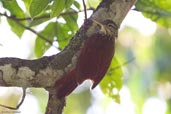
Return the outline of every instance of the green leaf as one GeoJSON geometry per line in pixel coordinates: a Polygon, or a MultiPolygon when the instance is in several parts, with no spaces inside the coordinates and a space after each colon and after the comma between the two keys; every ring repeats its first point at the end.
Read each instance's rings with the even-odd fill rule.
{"type": "Polygon", "coordinates": [[[62,49],[68,44],[69,40],[73,35],[74,34],[70,29],[67,24],[59,23],[57,25],[57,35],[56,33],[58,44],[59,42],[59,47],[62,49]]]}
{"type": "MultiPolygon", "coordinates": [[[[21,25],[10,19],[7,19],[8,22],[13,32],[20,38],[22,35],[25,29],[25,27],[24,29],[21,25]]],[[[21,22],[21,24],[25,25],[24,24],[26,23],[21,22]]]]}
{"type": "MultiPolygon", "coordinates": [[[[46,41],[40,37],[39,36],[36,38],[35,49],[35,53],[37,57],[41,57],[45,52],[51,45],[46,41]]],[[[53,41],[56,34],[56,22],[52,22],[50,23],[46,26],[44,30],[39,33],[40,34],[44,37],[48,39],[47,40],[54,42],[53,41]]]]}
{"type": "Polygon", "coordinates": [[[65,7],[66,9],[70,8],[70,7],[74,2],[76,0],[65,0],[65,7]]]}
{"type": "Polygon", "coordinates": [[[33,18],[33,19],[30,23],[30,27],[38,25],[43,23],[49,20],[50,18],[50,14],[43,14],[38,17],[33,18]]]}
{"type": "Polygon", "coordinates": [[[80,4],[76,1],[74,1],[74,6],[78,9],[80,9],[80,4]]]}
{"type": "Polygon", "coordinates": [[[50,12],[46,11],[49,10],[50,10],[50,6],[48,5],[46,8],[46,10],[44,10],[37,16],[30,21],[29,26],[32,27],[30,26],[35,26],[43,23],[51,19],[50,16],[50,12]]]}
{"type": "MultiPolygon", "coordinates": [[[[63,17],[65,20],[68,26],[71,31],[76,31],[78,28],[77,20],[78,18],[78,14],[76,13],[77,14],[73,14],[63,15],[63,17]]],[[[68,11],[68,12],[72,12],[76,10],[71,9],[69,10],[68,11]]]]}
{"type": "Polygon", "coordinates": [[[171,0],[138,0],[136,4],[136,9],[142,12],[144,16],[151,19],[151,20],[156,22],[161,25],[165,27],[171,27],[171,7],[170,9],[171,5],[171,0]]]}
{"type": "Polygon", "coordinates": [[[17,0],[2,0],[2,1],[4,8],[8,9],[9,10],[11,15],[17,17],[24,17],[25,15],[22,10],[19,6],[17,2],[15,1],[17,0]]]}
{"type": "Polygon", "coordinates": [[[52,3],[51,11],[52,9],[51,17],[55,17],[59,15],[63,10],[65,7],[65,0],[54,0],[53,5],[52,3]]]}
{"type": "Polygon", "coordinates": [[[34,17],[41,13],[48,5],[48,2],[49,4],[50,0],[32,0],[31,5],[30,3],[30,8],[29,9],[31,17],[34,17]]]}
{"type": "Polygon", "coordinates": [[[88,0],[88,5],[87,6],[92,8],[96,8],[99,4],[101,0],[88,0]]]}
{"type": "Polygon", "coordinates": [[[110,67],[104,78],[101,82],[100,85],[101,90],[102,88],[103,93],[114,99],[115,99],[115,101],[119,103],[120,102],[119,91],[121,89],[123,81],[122,83],[122,71],[121,67],[118,66],[120,66],[117,59],[116,58],[115,56],[112,60],[110,67]]]}
{"type": "Polygon", "coordinates": [[[19,6],[17,2],[15,1],[17,0],[2,0],[2,3],[5,9],[9,10],[9,11],[11,15],[11,17],[12,15],[14,19],[8,19],[8,22],[11,27],[12,31],[18,35],[20,38],[23,33],[25,29],[20,25],[21,24],[25,25],[26,25],[26,21],[18,22],[20,23],[19,25],[15,20],[15,18],[25,18],[25,15],[21,8],[19,6]]]}
{"type": "Polygon", "coordinates": [[[24,3],[27,11],[28,14],[29,12],[30,5],[32,1],[33,0],[23,0],[24,3]]]}

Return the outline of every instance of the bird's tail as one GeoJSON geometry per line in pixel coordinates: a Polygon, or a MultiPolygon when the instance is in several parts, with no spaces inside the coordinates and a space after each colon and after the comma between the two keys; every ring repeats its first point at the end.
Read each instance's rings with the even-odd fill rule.
{"type": "Polygon", "coordinates": [[[67,73],[67,74],[57,81],[55,86],[57,90],[57,97],[59,98],[63,98],[68,95],[76,88],[78,84],[77,85],[76,73],[75,69],[71,71],[67,73]]]}

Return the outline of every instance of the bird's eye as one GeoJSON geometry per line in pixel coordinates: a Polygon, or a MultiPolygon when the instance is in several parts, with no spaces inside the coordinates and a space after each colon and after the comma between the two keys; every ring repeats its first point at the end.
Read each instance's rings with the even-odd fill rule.
{"type": "Polygon", "coordinates": [[[117,26],[113,23],[108,23],[108,25],[107,26],[111,29],[117,29],[117,26]]]}
{"type": "Polygon", "coordinates": [[[118,29],[118,27],[114,21],[109,19],[108,19],[104,21],[104,23],[109,29],[114,30],[118,29]]]}

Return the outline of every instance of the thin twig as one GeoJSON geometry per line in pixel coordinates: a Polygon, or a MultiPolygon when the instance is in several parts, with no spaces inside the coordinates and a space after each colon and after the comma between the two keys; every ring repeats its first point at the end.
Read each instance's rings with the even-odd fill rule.
{"type": "Polygon", "coordinates": [[[0,105],[2,107],[7,108],[12,110],[16,110],[20,108],[20,107],[23,103],[25,99],[26,93],[26,89],[25,88],[21,88],[23,89],[23,93],[20,103],[15,107],[6,106],[1,104],[0,105]]]}
{"type": "Polygon", "coordinates": [[[13,16],[9,16],[5,13],[0,13],[0,15],[7,17],[9,19],[10,19],[14,21],[19,25],[25,29],[26,29],[37,35],[38,37],[44,40],[50,44],[51,45],[53,45],[53,42],[49,40],[45,37],[40,34],[36,31],[32,29],[31,28],[24,25],[20,23],[17,19],[18,18],[16,18],[13,16]]]}
{"type": "Polygon", "coordinates": [[[85,17],[85,20],[87,20],[87,16],[86,7],[85,1],[83,0],[83,4],[85,17]]]}
{"type": "Polygon", "coordinates": [[[30,27],[25,26],[22,24],[16,21],[20,26],[30,31],[38,36],[38,37],[47,42],[51,45],[53,45],[53,42],[47,39],[47,38],[40,34],[36,31],[35,30],[30,28],[30,27]]]}
{"type": "Polygon", "coordinates": [[[20,21],[27,21],[36,20],[43,19],[50,18],[50,15],[44,15],[42,16],[41,16],[33,18],[29,17],[25,18],[15,18],[15,20],[20,21]]]}
{"type": "Polygon", "coordinates": [[[133,58],[132,58],[129,60],[123,63],[118,66],[115,67],[111,70],[114,70],[122,67],[123,66],[124,66],[135,60],[134,56],[133,58]]]}
{"type": "MultiPolygon", "coordinates": [[[[50,15],[48,14],[46,15],[45,15],[33,18],[31,17],[21,18],[17,18],[13,16],[8,16],[11,18],[17,21],[29,21],[43,19],[50,18],[50,15]]],[[[77,11],[72,11],[60,13],[58,17],[66,15],[79,13],[84,11],[85,10],[81,10],[77,11]]],[[[90,9],[85,9],[88,10],[96,10],[93,8],[88,8],[90,9]]],[[[6,16],[5,15],[1,13],[0,15],[6,16]]]]}

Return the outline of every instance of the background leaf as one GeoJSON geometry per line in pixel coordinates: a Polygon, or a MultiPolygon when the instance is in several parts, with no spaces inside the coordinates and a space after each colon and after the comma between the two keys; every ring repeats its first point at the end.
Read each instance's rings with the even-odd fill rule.
{"type": "Polygon", "coordinates": [[[39,15],[39,17],[37,17],[33,18],[29,25],[30,27],[34,26],[39,25],[49,20],[50,18],[50,14],[46,13],[42,13],[44,14],[39,15]]]}
{"type": "Polygon", "coordinates": [[[67,45],[69,41],[73,34],[67,24],[59,23],[57,25],[57,35],[56,33],[58,44],[59,44],[59,48],[62,49],[67,45]]]}
{"type": "Polygon", "coordinates": [[[59,15],[65,7],[65,0],[54,0],[54,1],[51,8],[52,12],[51,13],[51,17],[54,17],[59,15]]]}
{"type": "MultiPolygon", "coordinates": [[[[2,0],[2,3],[5,9],[6,8],[8,10],[9,10],[11,16],[13,16],[13,18],[25,18],[25,15],[21,8],[19,6],[17,2],[15,1],[17,0],[2,0]]],[[[21,24],[18,24],[15,20],[9,19],[8,18],[8,22],[11,27],[12,31],[18,35],[20,38],[23,33],[25,29],[24,28],[19,25],[21,24]]],[[[26,25],[26,22],[24,21],[20,22],[18,22],[24,25],[26,25]]]]}
{"type": "Polygon", "coordinates": [[[118,61],[116,58],[116,56],[114,56],[114,59],[113,57],[112,62],[109,69],[104,78],[101,82],[100,85],[100,87],[104,94],[105,94],[112,98],[117,102],[119,103],[120,101],[119,90],[121,89],[123,81],[122,83],[122,70],[118,61]]]}
{"type": "Polygon", "coordinates": [[[100,2],[100,0],[87,0],[87,3],[88,7],[95,8],[97,7],[100,2]]]}
{"type": "Polygon", "coordinates": [[[76,8],[79,9],[80,9],[80,5],[77,1],[73,1],[75,2],[73,3],[76,8]]]}
{"type": "Polygon", "coordinates": [[[31,4],[30,5],[30,10],[29,8],[31,17],[34,17],[41,13],[43,9],[44,10],[45,9],[50,1],[51,0],[32,0],[31,4]]]}
{"type": "Polygon", "coordinates": [[[30,5],[32,1],[33,0],[21,0],[23,1],[27,11],[27,13],[29,13],[30,5]]]}
{"type": "MultiPolygon", "coordinates": [[[[44,40],[39,37],[36,38],[35,47],[35,53],[37,57],[40,57],[44,54],[47,49],[49,49],[50,45],[51,46],[48,42],[44,40]]],[[[50,23],[46,26],[44,30],[39,33],[40,34],[49,40],[53,42],[54,38],[56,34],[56,22],[52,22],[50,23]]]]}
{"type": "MultiPolygon", "coordinates": [[[[70,14],[61,16],[65,19],[66,23],[71,31],[74,31],[78,29],[77,18],[78,20],[78,14],[77,13],[73,14],[72,13],[70,14]]],[[[73,11],[77,12],[75,10],[71,9],[67,11],[70,12],[75,12],[73,11]]]]}
{"type": "Polygon", "coordinates": [[[73,4],[75,0],[65,0],[65,6],[66,10],[67,8],[71,8],[69,7],[73,4]]]}
{"type": "Polygon", "coordinates": [[[153,21],[154,21],[161,25],[165,27],[171,27],[171,7],[170,9],[171,5],[171,0],[138,0],[135,6],[136,6],[136,9],[140,11],[144,14],[144,16],[149,18],[153,21]]]}

